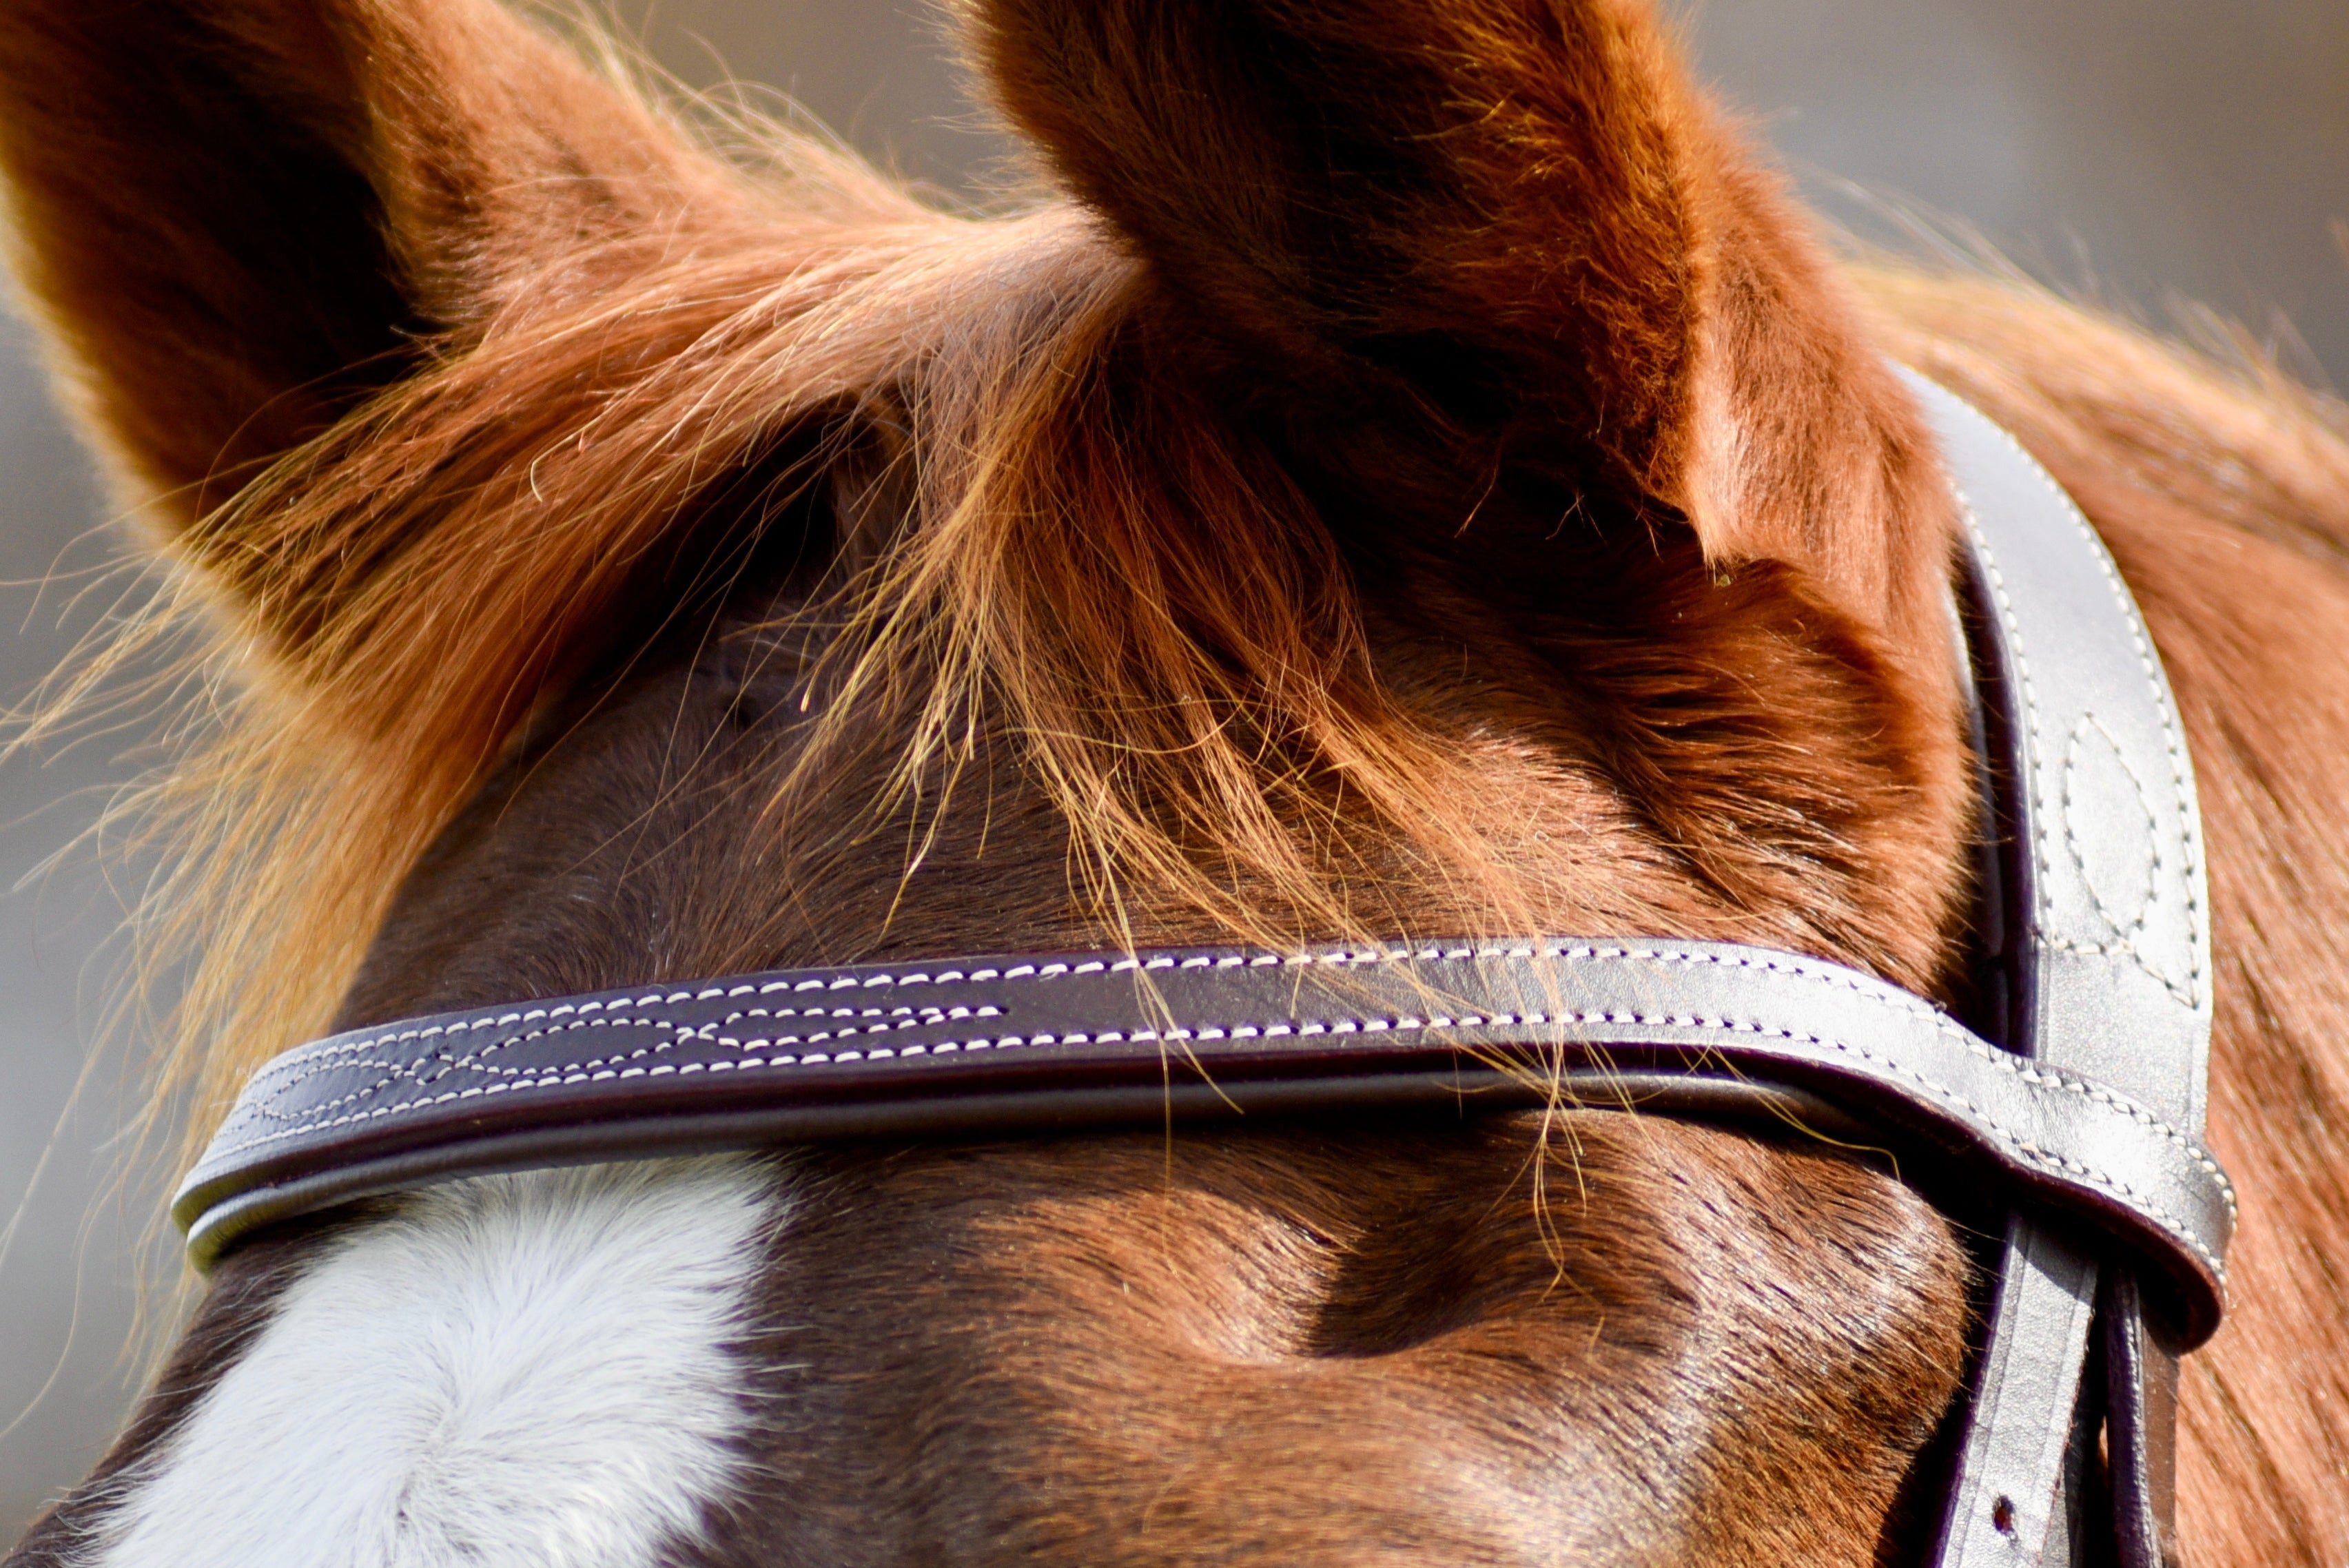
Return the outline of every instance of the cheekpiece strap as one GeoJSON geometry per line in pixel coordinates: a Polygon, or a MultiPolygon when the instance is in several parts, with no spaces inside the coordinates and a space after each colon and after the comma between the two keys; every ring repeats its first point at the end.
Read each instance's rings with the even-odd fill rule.
{"type": "MultiPolygon", "coordinates": [[[[2013,437],[1954,395],[1910,371],[1902,373],[1933,423],[1964,514],[1969,621],[1992,800],[2002,802],[1986,876],[1986,1034],[2045,1070],[2082,1076],[2126,1095],[2199,1144],[2204,1130],[2211,1015],[2209,902],[2193,770],[2176,703],[2140,612],[2102,542],[2069,497],[2013,437]]],[[[1941,1568],[2083,1562],[2106,1522],[2085,1515],[2096,1497],[2112,1509],[2125,1568],[2157,1568],[2170,1549],[2168,1468],[2178,1334],[2147,1316],[2137,1271],[2047,1215],[2018,1208],[2010,1223],[1939,1557],[1941,1568]],[[2106,1426],[2107,1474],[2093,1475],[2098,1422],[2106,1426]],[[2094,1359],[2106,1376],[2083,1377],[2094,1359]]]]}

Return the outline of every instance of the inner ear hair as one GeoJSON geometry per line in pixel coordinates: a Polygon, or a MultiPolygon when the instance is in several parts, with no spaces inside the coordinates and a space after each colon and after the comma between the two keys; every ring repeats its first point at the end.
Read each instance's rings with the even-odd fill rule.
{"type": "MultiPolygon", "coordinates": [[[[1648,519],[1685,521],[1715,567],[1773,560],[1793,568],[1856,624],[1947,662],[1940,602],[1955,519],[1914,407],[1868,344],[1838,281],[1769,172],[1707,102],[1650,5],[1631,0],[963,0],[970,42],[1005,112],[1037,141],[1057,177],[1141,256],[1168,311],[1233,356],[1237,375],[1300,410],[1290,421],[1309,440],[1353,433],[1333,465],[1444,478],[1451,493],[1413,509],[1446,535],[1470,526],[1497,484],[1562,499],[1613,491],[1648,519]]],[[[1947,668],[1925,676],[1935,705],[1953,696],[1947,668]]]]}
{"type": "Polygon", "coordinates": [[[416,335],[429,329],[403,294],[384,235],[384,207],[365,174],[326,132],[326,113],[279,56],[238,47],[238,34],[261,31],[259,12],[302,8],[28,0],[0,36],[0,166],[5,166],[17,272],[30,302],[63,351],[81,411],[128,471],[121,478],[181,517],[195,517],[227,497],[257,466],[331,424],[347,407],[400,374],[416,335]]]}
{"type": "Polygon", "coordinates": [[[129,503],[154,502],[168,525],[205,515],[271,460],[328,428],[359,402],[409,373],[436,339],[486,320],[507,295],[595,235],[678,218],[727,178],[623,93],[597,79],[565,45],[484,0],[21,0],[0,35],[0,177],[5,177],[17,276],[67,368],[78,409],[113,459],[129,503]]]}

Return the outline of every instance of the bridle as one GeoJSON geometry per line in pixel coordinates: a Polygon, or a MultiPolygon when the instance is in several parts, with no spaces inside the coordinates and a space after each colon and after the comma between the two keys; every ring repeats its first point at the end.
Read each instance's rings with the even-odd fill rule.
{"type": "Polygon", "coordinates": [[[1923,1147],[1992,1178],[2005,1228],[1950,1476],[1936,1568],[2099,1562],[2157,1568],[2169,1553],[2177,1357],[2207,1340],[2221,1316],[2235,1195],[2202,1142],[2210,1013],[2208,903],[2192,770],[2173,698],[2136,604],[2085,519],[2013,438],[1957,397],[1911,374],[1958,483],[1970,546],[1961,595],[1984,786],[1976,1015],[1961,1024],[1917,996],[1837,965],[1764,949],[1642,937],[1287,952],[1227,949],[1002,957],[772,973],[521,1003],[357,1030],[285,1052],[255,1076],[181,1190],[172,1210],[202,1269],[255,1228],[362,1197],[485,1172],[836,1138],[1005,1135],[1258,1112],[1563,1104],[1792,1125],[1897,1150],[1923,1147]]]}

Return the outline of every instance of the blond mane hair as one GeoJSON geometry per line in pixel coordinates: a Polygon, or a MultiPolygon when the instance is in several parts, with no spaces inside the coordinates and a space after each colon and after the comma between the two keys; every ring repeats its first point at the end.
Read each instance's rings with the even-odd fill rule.
{"type": "Polygon", "coordinates": [[[1107,942],[1129,941],[1133,900],[1179,906],[1236,941],[1293,943],[1308,933],[1363,934],[1361,843],[1399,838],[1511,930],[1531,907],[1452,748],[1381,692],[1331,539],[1277,463],[1174,388],[1117,373],[1137,331],[1137,263],[1088,216],[1061,205],[983,221],[934,211],[833,147],[771,125],[750,146],[778,216],[709,234],[678,258],[666,235],[631,236],[554,254],[481,324],[419,344],[417,368],[251,477],[164,552],[170,580],[153,606],[76,670],[34,732],[50,733],[163,640],[193,638],[201,694],[173,762],[116,810],[112,828],[164,865],[145,895],[146,971],[185,973],[156,1103],[186,1103],[191,1150],[261,1062],[324,1027],[403,877],[550,698],[612,648],[605,622],[647,624],[622,603],[742,472],[798,444],[733,525],[757,531],[849,446],[878,438],[912,504],[879,559],[806,615],[841,628],[819,739],[776,785],[777,813],[831,812],[843,840],[900,806],[942,813],[991,709],[1072,830],[1071,886],[1107,942]],[[876,714],[906,738],[888,797],[854,808],[806,797],[828,749],[876,714]],[[1324,802],[1334,774],[1349,808],[1333,819],[1324,802]]]}

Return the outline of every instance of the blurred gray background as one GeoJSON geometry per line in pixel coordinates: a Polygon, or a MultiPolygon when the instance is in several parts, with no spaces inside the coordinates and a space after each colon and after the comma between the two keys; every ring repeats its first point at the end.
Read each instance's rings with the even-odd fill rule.
{"type": "MultiPolygon", "coordinates": [[[[2329,0],[1706,0],[1679,5],[1702,71],[1746,113],[1816,199],[1846,222],[1868,223],[1869,191],[1961,220],[2043,275],[2161,319],[2173,300],[2197,298],[2270,335],[2312,376],[2349,377],[2349,266],[2336,235],[2349,212],[2349,5],[2329,0]]],[[[99,861],[63,851],[88,825],[135,738],[120,736],[0,766],[0,1544],[93,1461],[125,1408],[134,1237],[160,1199],[151,1184],[109,1200],[113,1140],[126,1115],[119,1048],[91,1064],[118,962],[107,940],[123,907],[99,861]]],[[[934,13],[915,0],[624,0],[619,19],[676,74],[698,86],[731,79],[784,90],[874,158],[945,189],[981,190],[1008,150],[968,102],[934,13]]],[[[0,702],[17,702],[93,620],[74,575],[108,559],[99,494],[49,402],[23,328],[0,318],[0,702]]]]}

